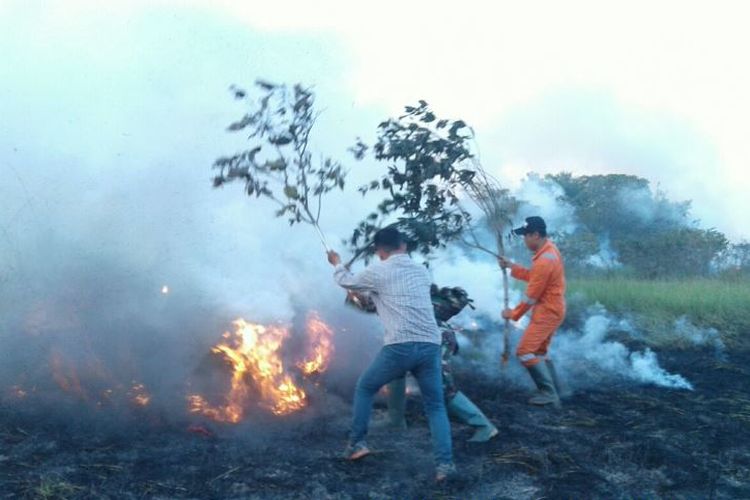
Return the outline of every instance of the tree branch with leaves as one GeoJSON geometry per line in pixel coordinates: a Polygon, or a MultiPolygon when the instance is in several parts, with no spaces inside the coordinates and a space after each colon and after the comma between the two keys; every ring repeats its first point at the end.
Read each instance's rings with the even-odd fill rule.
{"type": "Polygon", "coordinates": [[[353,251],[354,257],[350,263],[360,256],[371,253],[370,243],[375,232],[385,225],[398,227],[407,237],[411,249],[426,255],[436,248],[443,247],[449,242],[460,238],[471,217],[460,205],[459,194],[463,185],[471,181],[475,171],[465,166],[472,155],[469,147],[470,131],[464,122],[437,118],[425,101],[419,101],[418,106],[406,106],[404,115],[379,123],[377,140],[371,148],[360,141],[352,149],[359,160],[371,149],[375,160],[387,163],[387,173],[358,189],[364,195],[378,191],[386,196],[369,215],[357,225],[347,243],[353,251]]]}
{"type": "Polygon", "coordinates": [[[258,95],[256,99],[250,98],[245,90],[235,87],[230,88],[235,98],[246,103],[249,109],[241,119],[229,125],[228,132],[249,132],[248,139],[250,147],[242,152],[218,158],[212,167],[218,171],[213,180],[214,187],[220,187],[229,182],[243,182],[246,194],[258,198],[266,198],[277,205],[275,217],[286,217],[290,225],[304,223],[313,225],[327,251],[328,245],[319,226],[324,195],[335,189],[344,189],[346,172],[340,164],[327,156],[315,161],[309,149],[310,134],[320,113],[315,111],[314,103],[315,97],[311,89],[298,84],[290,86],[257,80],[255,84],[258,95]]]}

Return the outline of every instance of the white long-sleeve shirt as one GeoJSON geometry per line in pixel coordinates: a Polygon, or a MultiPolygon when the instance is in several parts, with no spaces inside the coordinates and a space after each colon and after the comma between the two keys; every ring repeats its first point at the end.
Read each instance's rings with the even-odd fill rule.
{"type": "Polygon", "coordinates": [[[422,266],[416,263],[407,254],[396,254],[383,261],[379,261],[369,266],[361,273],[354,275],[342,265],[335,266],[334,277],[337,283],[344,288],[353,291],[370,293],[385,330],[384,341],[385,345],[408,342],[424,342],[441,344],[441,335],[436,322],[430,294],[431,279],[427,270],[422,266]]]}

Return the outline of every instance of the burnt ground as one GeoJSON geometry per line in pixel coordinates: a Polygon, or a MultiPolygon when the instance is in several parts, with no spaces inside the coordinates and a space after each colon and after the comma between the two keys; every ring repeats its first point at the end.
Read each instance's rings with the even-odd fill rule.
{"type": "Polygon", "coordinates": [[[659,353],[663,367],[685,374],[696,386],[693,392],[623,384],[571,394],[560,412],[526,407],[526,390],[502,386],[487,377],[459,371],[457,377],[465,392],[480,405],[502,430],[500,436],[488,444],[470,445],[464,442],[471,429],[454,424],[455,454],[461,477],[446,486],[434,485],[428,432],[416,398],[409,400],[410,429],[397,437],[373,430],[369,441],[377,452],[360,463],[349,463],[339,458],[350,413],[348,403],[333,395],[312,402],[313,409],[288,418],[259,420],[234,428],[203,423],[210,434],[188,430],[189,423],[147,414],[113,418],[90,416],[75,417],[52,408],[31,410],[5,404],[0,410],[0,498],[463,498],[750,498],[750,396],[748,392],[750,354],[744,353],[721,363],[705,351],[659,353]]]}

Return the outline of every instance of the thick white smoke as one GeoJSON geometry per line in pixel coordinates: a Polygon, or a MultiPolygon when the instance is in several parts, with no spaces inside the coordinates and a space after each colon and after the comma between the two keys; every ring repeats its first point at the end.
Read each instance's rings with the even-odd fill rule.
{"type": "Polygon", "coordinates": [[[622,379],[669,388],[693,390],[692,384],[679,374],[670,374],[659,365],[657,355],[648,348],[642,351],[632,351],[624,344],[607,338],[611,330],[632,331],[632,326],[625,320],[616,321],[608,315],[606,310],[600,306],[595,306],[590,309],[582,331],[563,330],[557,334],[553,344],[552,357],[557,361],[566,377],[582,386],[595,385],[603,379],[622,379]]]}

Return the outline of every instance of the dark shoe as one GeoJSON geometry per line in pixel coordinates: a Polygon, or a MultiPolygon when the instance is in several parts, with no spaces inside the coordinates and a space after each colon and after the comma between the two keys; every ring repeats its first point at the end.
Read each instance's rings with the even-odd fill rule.
{"type": "Polygon", "coordinates": [[[449,415],[464,423],[473,427],[476,429],[475,434],[467,441],[472,442],[485,442],[499,434],[497,429],[482,412],[466,395],[459,391],[447,404],[447,408],[449,415]]]}
{"type": "Polygon", "coordinates": [[[457,469],[453,463],[449,463],[447,464],[439,464],[436,468],[436,482],[440,483],[448,480],[457,474],[457,469]]]}
{"type": "Polygon", "coordinates": [[[544,406],[551,405],[556,408],[560,408],[561,404],[551,375],[546,363],[540,362],[527,368],[540,393],[529,399],[530,404],[538,406],[544,406]]]}
{"type": "Polygon", "coordinates": [[[367,446],[365,442],[362,441],[357,443],[348,445],[344,453],[344,458],[353,461],[358,460],[370,454],[371,452],[367,446]]]}

